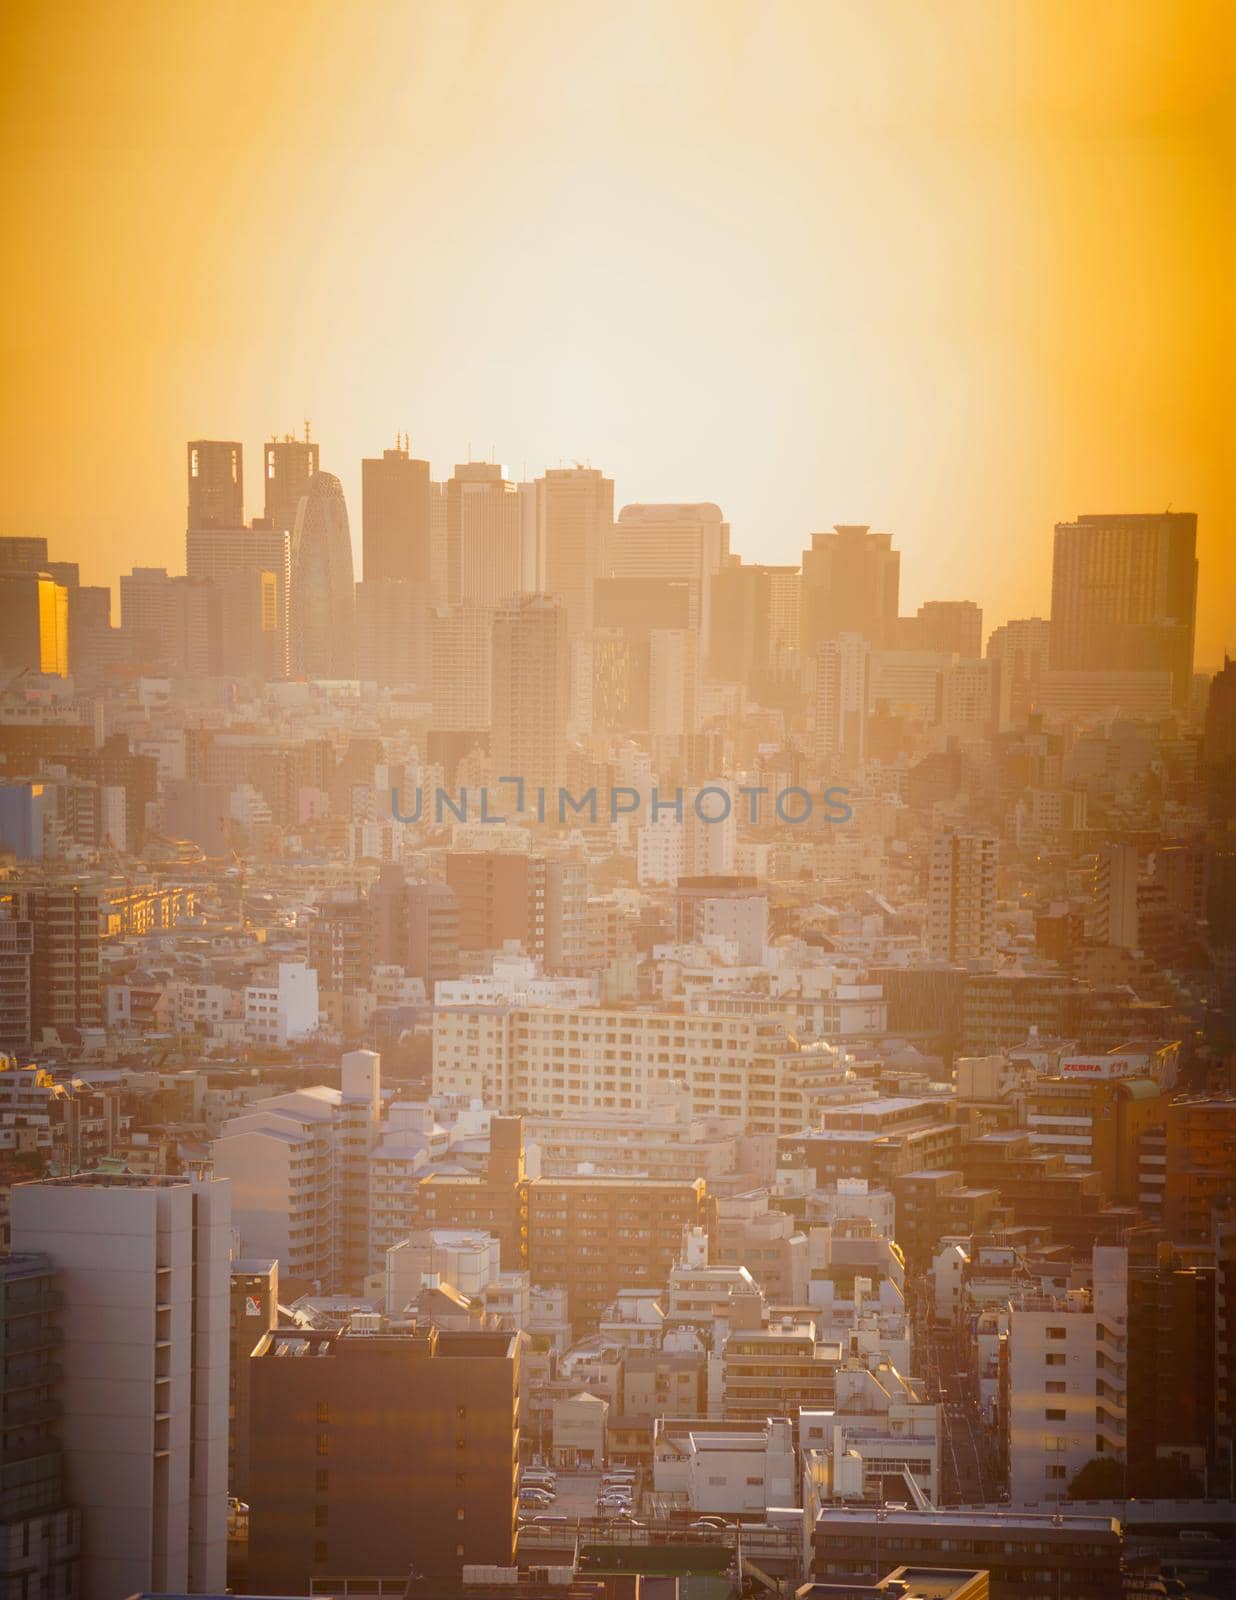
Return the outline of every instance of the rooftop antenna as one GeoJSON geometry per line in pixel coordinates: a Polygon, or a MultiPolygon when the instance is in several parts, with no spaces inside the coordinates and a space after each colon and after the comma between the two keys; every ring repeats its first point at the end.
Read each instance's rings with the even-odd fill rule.
{"type": "Polygon", "coordinates": [[[304,442],[307,444],[311,442],[311,428],[309,419],[304,419],[304,442]]]}

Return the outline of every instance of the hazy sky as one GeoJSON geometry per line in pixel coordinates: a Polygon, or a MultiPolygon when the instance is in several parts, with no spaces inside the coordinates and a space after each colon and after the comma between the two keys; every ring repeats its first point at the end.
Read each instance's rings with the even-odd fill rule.
{"type": "Polygon", "coordinates": [[[1087,511],[1196,509],[1200,520],[1199,666],[1236,647],[1233,100],[1236,7],[1225,3],[885,0],[725,3],[563,0],[78,3],[4,9],[3,156],[6,198],[2,532],[43,533],[97,583],[136,563],[183,569],[184,440],[202,435],[244,440],[249,511],[261,511],[260,442],[311,420],[325,467],[342,476],[359,540],[359,462],[405,430],[441,476],[472,450],[533,474],[562,460],[585,459],[615,477],[617,502],[709,498],[721,504],[746,559],[795,561],[811,529],[853,520],[892,530],[902,551],[902,611],[932,596],[978,599],[986,624],[1048,610],[1051,523],[1087,511]]]}

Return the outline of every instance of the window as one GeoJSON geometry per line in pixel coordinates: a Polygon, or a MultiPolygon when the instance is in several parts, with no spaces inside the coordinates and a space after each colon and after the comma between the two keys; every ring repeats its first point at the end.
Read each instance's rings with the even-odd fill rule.
{"type": "Polygon", "coordinates": [[[315,1489],[319,1492],[325,1492],[329,1486],[329,1474],[327,1469],[317,1469],[315,1476],[315,1489]]]}
{"type": "Polygon", "coordinates": [[[465,1520],[465,1508],[461,1506],[457,1508],[456,1516],[458,1521],[462,1521],[465,1520]]]}
{"type": "Polygon", "coordinates": [[[1065,1327],[1048,1327],[1046,1330],[1046,1335],[1048,1339],[1057,1340],[1062,1340],[1066,1339],[1066,1331],[1065,1327]]]}
{"type": "Polygon", "coordinates": [[[1066,1410],[1062,1408],[1048,1408],[1045,1412],[1045,1418],[1049,1421],[1062,1421],[1066,1419],[1066,1410]]]}
{"type": "Polygon", "coordinates": [[[1066,1361],[1065,1353],[1047,1353],[1045,1357],[1045,1364],[1049,1366],[1055,1366],[1064,1365],[1066,1361]]]}
{"type": "Polygon", "coordinates": [[[318,1456],[326,1456],[330,1454],[329,1445],[329,1436],[323,1433],[319,1433],[316,1437],[316,1452],[318,1456]]]}
{"type": "Polygon", "coordinates": [[[313,1559],[315,1564],[321,1565],[326,1563],[328,1559],[328,1544],[324,1541],[316,1541],[314,1547],[314,1554],[313,1559]]]}
{"type": "Polygon", "coordinates": [[[320,1423],[329,1423],[330,1419],[330,1410],[329,1403],[325,1401],[319,1401],[317,1407],[317,1421],[320,1423]]]}
{"type": "Polygon", "coordinates": [[[314,1526],[318,1528],[323,1528],[327,1526],[328,1518],[328,1507],[324,1504],[319,1504],[315,1506],[314,1526]]]}
{"type": "Polygon", "coordinates": [[[1049,1394],[1064,1394],[1067,1390],[1067,1384],[1063,1381],[1048,1381],[1045,1385],[1046,1392],[1049,1394]]]}
{"type": "Polygon", "coordinates": [[[1067,1476],[1068,1469],[1062,1465],[1049,1465],[1046,1469],[1046,1478],[1050,1480],[1064,1480],[1067,1476]]]}

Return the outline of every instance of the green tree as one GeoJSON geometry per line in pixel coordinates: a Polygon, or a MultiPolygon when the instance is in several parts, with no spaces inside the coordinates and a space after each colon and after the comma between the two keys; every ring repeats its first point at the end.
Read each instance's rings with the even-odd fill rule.
{"type": "Polygon", "coordinates": [[[1068,1484],[1067,1495],[1072,1500],[1103,1500],[1122,1499],[1125,1495],[1125,1469],[1123,1463],[1111,1457],[1095,1457],[1083,1465],[1068,1484]]]}

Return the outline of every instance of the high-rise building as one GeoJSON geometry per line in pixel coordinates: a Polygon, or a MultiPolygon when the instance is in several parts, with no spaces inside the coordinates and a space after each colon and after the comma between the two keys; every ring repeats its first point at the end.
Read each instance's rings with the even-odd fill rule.
{"type": "Polygon", "coordinates": [[[473,462],[457,464],[447,486],[447,600],[492,607],[522,592],[536,589],[535,577],[529,582],[527,546],[535,537],[535,500],[531,507],[517,484],[508,479],[506,466],[496,463],[473,462]]]}
{"type": "Polygon", "coordinates": [[[1184,1266],[1170,1245],[1162,1245],[1155,1264],[1131,1265],[1128,1274],[1127,1495],[1150,1498],[1167,1493],[1161,1485],[1165,1469],[1174,1468],[1199,1495],[1211,1492],[1216,1465],[1216,1269],[1184,1266]]]}
{"type": "Polygon", "coordinates": [[[0,573],[7,572],[35,573],[46,572],[49,565],[47,539],[41,536],[22,536],[6,535],[0,537],[0,573]]]}
{"type": "Polygon", "coordinates": [[[1140,877],[1139,853],[1136,844],[1126,841],[1115,841],[1102,846],[1098,853],[1094,878],[1095,923],[1094,935],[1096,942],[1133,950],[1140,949],[1138,892],[1140,877]]]}
{"type": "Polygon", "coordinates": [[[897,621],[896,640],[899,647],[960,655],[967,658],[982,656],[982,610],[975,602],[967,600],[936,600],[923,602],[914,617],[899,617],[897,621]]]}
{"type": "Polygon", "coordinates": [[[866,525],[836,525],[832,531],[811,533],[811,546],[802,553],[802,651],[811,656],[821,641],[838,637],[841,632],[861,632],[875,649],[893,645],[898,616],[900,553],[892,548],[892,534],[871,532],[866,525]]]}
{"type": "MultiPolygon", "coordinates": [[[[257,602],[261,655],[269,653],[273,668],[265,676],[286,677],[288,648],[288,602],[291,574],[291,534],[288,530],[239,526],[234,528],[188,529],[186,536],[186,574],[190,579],[207,580],[219,586],[223,597],[223,632],[234,642],[238,631],[245,632],[253,625],[253,616],[229,629],[228,610],[242,595],[244,609],[251,612],[253,601],[257,602]],[[270,573],[275,577],[275,615],[271,619],[259,575],[270,573]],[[238,574],[243,576],[231,592],[227,590],[228,581],[238,574]]],[[[250,672],[255,669],[234,664],[228,642],[222,647],[221,670],[231,673],[250,672]]]]}
{"type": "Polygon", "coordinates": [[[1187,705],[1192,676],[1197,585],[1196,514],[1167,512],[1123,515],[1083,515],[1074,522],[1056,524],[1053,553],[1051,663],[1052,671],[1170,671],[1174,706],[1187,705]]]}
{"type": "Polygon", "coordinates": [[[308,439],[300,440],[286,434],[283,439],[271,439],[264,448],[264,523],[268,530],[293,532],[300,501],[308,494],[311,481],[319,470],[319,446],[308,439]]]}
{"type": "Polygon", "coordinates": [[[243,447],[238,441],[194,440],[187,444],[188,505],[186,527],[200,529],[238,529],[243,527],[243,447]]]}
{"type": "Polygon", "coordinates": [[[608,542],[605,565],[608,575],[619,579],[684,581],[688,586],[688,625],[698,633],[701,651],[706,657],[711,647],[711,614],[712,580],[723,569],[729,554],[730,529],[719,508],[714,504],[633,504],[622,507],[608,542]]]}
{"type": "Polygon", "coordinates": [[[1000,663],[1002,699],[1006,705],[1010,726],[1017,726],[1025,723],[1031,712],[1038,710],[1043,679],[1049,668],[1051,625],[1045,618],[1013,619],[992,631],[987,642],[987,657],[1000,663]]]}
{"type": "Polygon", "coordinates": [[[592,630],[595,581],[604,571],[605,547],[613,521],[614,484],[597,469],[577,466],[571,468],[549,469],[537,483],[540,543],[545,559],[544,589],[561,598],[566,608],[568,631],[571,636],[592,630]]]}
{"type": "Polygon", "coordinates": [[[286,590],[280,574],[272,571],[238,569],[220,580],[220,670],[230,675],[259,678],[268,681],[285,678],[287,670],[286,590]]]}
{"type": "Polygon", "coordinates": [[[249,1582],[258,1593],[308,1594],[311,1585],[336,1592],[341,1579],[375,1574],[406,1579],[412,1594],[442,1595],[458,1592],[464,1564],[510,1568],[514,1565],[518,1465],[521,1337],[508,1332],[448,1332],[427,1325],[409,1333],[330,1333],[280,1327],[263,1337],[251,1358],[249,1582]]]}
{"type": "Polygon", "coordinates": [[[289,610],[292,672],[301,678],[344,679],[354,676],[355,591],[351,540],[346,505],[340,480],[332,474],[315,470],[297,511],[292,544],[292,571],[289,610]]]}
{"type": "Polygon", "coordinates": [[[173,675],[208,676],[219,672],[222,619],[220,589],[214,581],[186,576],[170,576],[164,568],[137,568],[120,578],[121,628],[139,663],[173,675]]]}
{"type": "Polygon", "coordinates": [[[0,1254],[0,1400],[0,1579],[4,1595],[39,1600],[69,1600],[80,1593],[81,1518],[67,1498],[64,1453],[57,1430],[60,1408],[60,1356],[64,1337],[59,1316],[60,1297],[54,1268],[45,1253],[0,1254]]]}
{"type": "Polygon", "coordinates": [[[801,626],[800,610],[801,576],[797,566],[746,565],[733,555],[711,582],[711,677],[757,685],[769,675],[775,678],[793,672],[798,662],[801,626]]]}
{"type": "Polygon", "coordinates": [[[429,621],[431,694],[434,730],[464,732],[489,730],[492,713],[492,648],[493,614],[487,607],[462,604],[436,608],[429,621]]]}
{"type": "Polygon", "coordinates": [[[459,911],[455,894],[448,884],[433,881],[409,883],[401,866],[390,864],[383,866],[368,898],[372,921],[371,946],[374,964],[400,966],[408,977],[421,979],[431,1002],[437,981],[458,977],[460,948],[459,911]]]}
{"type": "Polygon", "coordinates": [[[1121,1247],[1094,1246],[1092,1288],[1061,1295],[1027,1292],[1015,1296],[1010,1306],[1008,1341],[1009,1382],[1008,1445],[1010,1498],[1014,1506],[1065,1501],[1070,1480],[1095,1457],[1106,1455],[1123,1464],[1126,1448],[1127,1251],[1121,1247]]]}
{"type": "Polygon", "coordinates": [[[997,844],[995,837],[945,833],[932,840],[928,890],[927,946],[930,953],[953,961],[988,961],[995,955],[995,919],[997,844]]]}
{"type": "Polygon", "coordinates": [[[522,777],[526,787],[526,804],[533,804],[533,790],[544,787],[549,805],[557,807],[557,792],[565,776],[566,730],[570,712],[570,684],[566,613],[562,603],[554,597],[533,594],[510,601],[495,612],[492,632],[491,753],[497,777],[522,777]]]}
{"type": "Polygon", "coordinates": [[[648,633],[648,711],[646,730],[655,736],[679,740],[698,731],[700,687],[697,636],[691,629],[653,629],[648,633]]]}
{"type": "Polygon", "coordinates": [[[32,1041],[32,967],[34,942],[33,925],[28,919],[16,916],[14,903],[0,896],[0,1052],[15,1055],[28,1049],[32,1041]]]}
{"type": "Polygon", "coordinates": [[[26,572],[0,572],[0,667],[16,671],[62,676],[68,676],[69,667],[68,590],[46,573],[26,572]]]}
{"type": "Polygon", "coordinates": [[[865,755],[871,648],[863,634],[846,632],[836,638],[821,641],[816,650],[816,683],[813,754],[816,765],[825,770],[840,761],[849,766],[863,761],[865,755]]]}
{"type": "Polygon", "coordinates": [[[356,677],[384,686],[430,685],[428,583],[388,577],[364,580],[356,584],[356,677]]]}
{"type": "Polygon", "coordinates": [[[31,1030],[34,1038],[42,1038],[43,1029],[99,1027],[104,1019],[100,982],[100,933],[106,908],[106,896],[100,885],[80,878],[47,877],[6,885],[0,897],[16,925],[28,924],[32,934],[31,967],[31,1030]]]}
{"type": "Polygon", "coordinates": [[[227,1505],[229,1200],[227,1186],[212,1180],[97,1173],[17,1185],[11,1195],[14,1250],[44,1254],[55,1268],[63,1308],[61,1353],[63,1410],[59,1428],[70,1490],[82,1517],[82,1600],[112,1600],[131,1593],[222,1593],[226,1578],[227,1505]]]}
{"type": "Polygon", "coordinates": [[[362,507],[363,579],[367,583],[377,580],[393,580],[427,585],[431,577],[431,491],[429,462],[410,457],[406,440],[392,449],[385,449],[381,457],[362,460],[362,507]]]}

